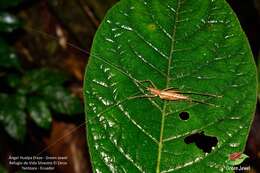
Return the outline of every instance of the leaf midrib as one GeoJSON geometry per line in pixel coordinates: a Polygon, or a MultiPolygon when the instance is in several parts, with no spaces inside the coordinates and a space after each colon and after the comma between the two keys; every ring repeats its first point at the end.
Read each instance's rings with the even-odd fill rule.
{"type": "MultiPolygon", "coordinates": [[[[164,88],[168,88],[169,86],[169,85],[170,77],[169,79],[170,74],[173,55],[174,50],[175,46],[175,41],[177,26],[177,21],[179,17],[179,13],[181,2],[181,0],[176,0],[177,2],[177,7],[174,19],[174,23],[171,43],[171,48],[169,57],[167,73],[166,80],[166,87],[164,88]]],[[[158,148],[157,164],[156,167],[156,173],[160,173],[160,171],[161,155],[163,144],[163,137],[165,121],[166,109],[167,105],[167,101],[165,99],[164,102],[162,114],[161,125],[160,134],[160,138],[158,148]]]]}

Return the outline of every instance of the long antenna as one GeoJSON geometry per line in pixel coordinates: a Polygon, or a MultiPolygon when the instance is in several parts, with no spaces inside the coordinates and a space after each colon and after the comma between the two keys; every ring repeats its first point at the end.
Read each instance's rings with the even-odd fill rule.
{"type": "MultiPolygon", "coordinates": [[[[58,42],[59,41],[58,37],[52,35],[42,31],[26,26],[24,28],[27,30],[31,31],[36,32],[39,34],[49,38],[54,39],[58,42]]],[[[96,54],[90,53],[91,52],[85,50],[74,44],[68,41],[65,42],[65,43],[73,48],[82,52],[88,55],[99,58],[99,56],[95,55],[96,54]]]]}
{"type": "MultiPolygon", "coordinates": [[[[50,148],[62,141],[64,138],[70,135],[86,124],[86,122],[84,122],[82,123],[70,130],[71,131],[67,133],[57,139],[57,140],[46,147],[38,153],[35,155],[38,156],[40,155],[49,149],[50,148]]],[[[27,30],[34,32],[35,32],[48,38],[56,40],[58,42],[59,42],[59,38],[55,36],[39,30],[26,26],[24,28],[27,30]]],[[[75,49],[88,55],[99,58],[98,56],[94,55],[87,51],[74,44],[70,42],[66,41],[65,43],[75,49]]]]}
{"type": "Polygon", "coordinates": [[[44,148],[38,153],[37,152],[36,156],[42,155],[41,154],[46,151],[50,148],[51,148],[60,142],[66,137],[70,135],[79,129],[87,123],[85,122],[82,123],[75,127],[70,130],[71,131],[67,133],[60,137],[56,140],[54,141],[56,142],[51,143],[51,144],[44,148]]]}

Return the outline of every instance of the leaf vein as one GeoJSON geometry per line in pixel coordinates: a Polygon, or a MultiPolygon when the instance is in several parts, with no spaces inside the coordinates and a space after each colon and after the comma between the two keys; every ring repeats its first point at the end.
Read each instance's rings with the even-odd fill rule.
{"type": "Polygon", "coordinates": [[[166,74],[161,71],[151,63],[150,63],[145,59],[143,55],[141,55],[138,51],[134,50],[131,46],[131,49],[138,59],[139,59],[151,68],[156,71],[161,75],[165,77],[168,76],[166,74]]]}
{"type": "Polygon", "coordinates": [[[158,142],[156,138],[154,137],[148,132],[138,123],[133,119],[127,111],[125,111],[122,105],[118,105],[118,109],[128,118],[131,123],[141,131],[154,142],[157,144],[158,144],[158,142]]]}
{"type": "MultiPolygon", "coordinates": [[[[177,28],[177,22],[179,19],[179,14],[181,3],[182,3],[181,0],[177,0],[177,6],[176,13],[174,17],[174,25],[172,36],[172,41],[168,64],[167,71],[166,84],[166,88],[168,88],[169,87],[170,77],[169,77],[171,69],[172,60],[173,56],[173,52],[175,48],[176,40],[175,40],[177,28]]],[[[167,103],[168,102],[164,101],[163,111],[162,113],[161,124],[160,135],[160,139],[158,147],[158,153],[156,169],[156,173],[160,173],[161,172],[160,170],[161,156],[163,145],[163,137],[165,121],[165,117],[166,111],[167,103]]]]}

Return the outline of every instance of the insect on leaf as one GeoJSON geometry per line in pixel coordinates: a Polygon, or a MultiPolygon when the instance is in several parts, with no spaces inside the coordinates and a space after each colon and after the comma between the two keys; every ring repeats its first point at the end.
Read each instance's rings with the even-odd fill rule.
{"type": "Polygon", "coordinates": [[[96,33],[91,50],[91,56],[86,70],[84,88],[88,139],[88,143],[94,172],[169,173],[206,172],[215,173],[231,171],[225,169],[227,155],[244,149],[255,108],[256,100],[256,69],[246,37],[239,24],[238,20],[226,1],[222,0],[122,0],[109,11],[96,33]],[[146,96],[150,94],[145,87],[153,87],[149,82],[143,83],[143,80],[152,81],[157,89],[161,90],[173,87],[183,95],[188,96],[191,100],[182,100],[171,101],[146,96]],[[184,120],[178,116],[185,112],[189,116],[184,120]],[[202,102],[191,101],[196,99],[202,102]],[[213,97],[208,94],[218,95],[213,97]]]}

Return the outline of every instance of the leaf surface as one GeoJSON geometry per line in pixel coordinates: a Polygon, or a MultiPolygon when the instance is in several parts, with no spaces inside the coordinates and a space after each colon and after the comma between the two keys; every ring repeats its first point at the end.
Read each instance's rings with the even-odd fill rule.
{"type": "Polygon", "coordinates": [[[225,163],[230,153],[243,151],[254,112],[256,101],[256,69],[247,40],[234,13],[224,0],[161,0],[122,0],[109,11],[96,34],[92,47],[90,59],[86,70],[84,87],[88,140],[92,163],[94,172],[132,172],[163,173],[174,172],[179,173],[208,172],[212,173],[227,172],[225,163]],[[151,95],[145,87],[154,87],[148,82],[141,82],[148,79],[160,90],[172,87],[181,92],[193,92],[205,94],[184,94],[189,100],[168,101],[158,98],[137,97],[145,94],[151,95]],[[197,133],[217,139],[217,144],[206,153],[194,143],[188,144],[184,141],[188,137],[197,133]],[[188,120],[182,120],[178,115],[183,112],[187,112],[189,116],[188,120]],[[213,94],[221,97],[206,96],[206,94],[213,94]]]}

